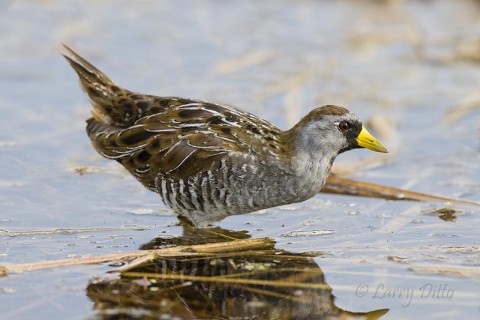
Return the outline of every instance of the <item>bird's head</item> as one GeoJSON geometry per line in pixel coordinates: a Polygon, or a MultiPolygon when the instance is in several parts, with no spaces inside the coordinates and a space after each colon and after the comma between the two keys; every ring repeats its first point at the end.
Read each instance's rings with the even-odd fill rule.
{"type": "Polygon", "coordinates": [[[296,137],[295,142],[297,151],[302,149],[312,153],[318,153],[319,150],[324,155],[330,154],[334,157],[339,154],[346,151],[357,148],[366,148],[378,152],[388,152],[388,150],[381,142],[371,135],[356,116],[348,110],[342,107],[328,105],[314,109],[301,120],[293,129],[296,133],[296,137]]]}

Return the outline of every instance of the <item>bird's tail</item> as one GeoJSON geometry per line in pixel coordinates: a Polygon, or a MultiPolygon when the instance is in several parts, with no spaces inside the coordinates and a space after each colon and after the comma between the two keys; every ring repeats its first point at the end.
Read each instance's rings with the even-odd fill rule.
{"type": "Polygon", "coordinates": [[[140,102],[143,100],[146,107],[150,98],[149,96],[131,92],[120,87],[116,84],[108,77],[94,66],[79,55],[66,45],[64,45],[70,56],[64,55],[69,63],[79,76],[81,85],[84,90],[90,99],[93,107],[92,116],[96,121],[110,126],[119,127],[126,127],[133,124],[142,114],[142,109],[141,105],[135,105],[131,103],[132,99],[127,99],[133,97],[138,97],[136,101],[140,102]]]}

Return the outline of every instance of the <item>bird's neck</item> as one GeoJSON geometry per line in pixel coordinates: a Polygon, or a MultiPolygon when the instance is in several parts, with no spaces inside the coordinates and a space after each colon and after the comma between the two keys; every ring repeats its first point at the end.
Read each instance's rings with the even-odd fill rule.
{"type": "Polygon", "coordinates": [[[295,127],[290,130],[284,132],[284,142],[289,153],[290,168],[295,176],[303,180],[305,186],[312,185],[312,188],[318,188],[317,193],[325,182],[330,172],[333,162],[338,154],[338,152],[334,152],[324,145],[324,148],[310,147],[310,142],[304,139],[305,137],[294,132],[295,127]]]}
{"type": "Polygon", "coordinates": [[[292,166],[294,170],[296,176],[303,178],[311,182],[315,181],[319,184],[323,185],[324,181],[328,175],[331,169],[333,162],[336,158],[336,154],[325,153],[318,151],[316,153],[312,152],[298,151],[295,156],[292,157],[292,166]]]}

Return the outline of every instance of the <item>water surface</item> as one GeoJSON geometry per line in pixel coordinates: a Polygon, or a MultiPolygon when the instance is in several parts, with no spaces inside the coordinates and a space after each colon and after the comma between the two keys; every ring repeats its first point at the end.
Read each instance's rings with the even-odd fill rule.
{"type": "MultiPolygon", "coordinates": [[[[122,85],[133,90],[162,95],[191,97],[231,104],[257,114],[286,129],[317,104],[343,104],[366,121],[374,118],[388,129],[376,132],[392,151],[387,161],[361,149],[338,157],[337,168],[351,168],[351,164],[367,160],[348,173],[355,179],[480,202],[479,122],[480,88],[480,5],[478,1],[263,1],[220,2],[216,1],[5,1],[0,4],[0,190],[0,263],[24,263],[136,250],[159,235],[180,236],[183,232],[174,215],[162,204],[158,196],[147,191],[116,164],[101,158],[90,145],[83,128],[89,113],[88,101],[78,86],[76,76],[60,55],[62,42],[71,46],[122,85]],[[451,110],[467,110],[457,119],[448,118],[451,110]],[[90,168],[84,175],[79,174],[78,168],[90,168]],[[64,228],[64,232],[37,233],[64,228]]],[[[217,224],[225,230],[246,230],[251,237],[272,237],[276,248],[290,253],[321,252],[307,262],[321,269],[323,281],[332,289],[324,294],[335,301],[335,308],[357,312],[390,309],[383,319],[405,319],[420,315],[425,319],[472,318],[479,315],[480,210],[470,207],[454,207],[456,214],[447,220],[430,211],[447,205],[388,201],[321,194],[303,203],[270,209],[263,213],[231,217],[217,224]]],[[[63,318],[84,319],[103,317],[89,289],[115,268],[104,264],[31,272],[0,279],[1,319],[63,318]]]]}

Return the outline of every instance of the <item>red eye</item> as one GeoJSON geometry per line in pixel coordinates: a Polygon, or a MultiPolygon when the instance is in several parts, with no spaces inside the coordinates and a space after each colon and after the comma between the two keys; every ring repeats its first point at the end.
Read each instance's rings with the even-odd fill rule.
{"type": "Polygon", "coordinates": [[[341,121],[338,125],[338,129],[342,132],[344,132],[350,129],[351,128],[351,124],[347,121],[341,121]]]}

